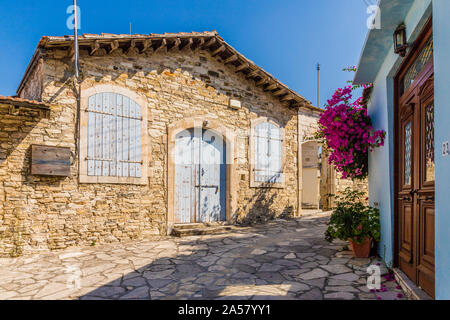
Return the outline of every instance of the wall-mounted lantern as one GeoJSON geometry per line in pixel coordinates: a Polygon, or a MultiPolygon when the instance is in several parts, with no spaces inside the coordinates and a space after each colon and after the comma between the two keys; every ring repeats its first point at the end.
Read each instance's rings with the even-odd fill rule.
{"type": "Polygon", "coordinates": [[[402,57],[406,56],[407,49],[409,46],[406,39],[406,27],[404,23],[401,23],[394,32],[394,52],[402,57]]]}

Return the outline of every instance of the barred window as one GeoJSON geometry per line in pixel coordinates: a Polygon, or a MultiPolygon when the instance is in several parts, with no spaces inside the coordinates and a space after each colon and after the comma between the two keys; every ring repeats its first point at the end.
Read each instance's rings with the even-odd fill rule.
{"type": "Polygon", "coordinates": [[[88,118],[87,167],[87,176],[115,177],[130,177],[141,178],[143,168],[141,139],[142,116],[141,107],[133,100],[123,95],[115,93],[106,92],[104,93],[98,93],[89,97],[87,110],[88,118]]]}

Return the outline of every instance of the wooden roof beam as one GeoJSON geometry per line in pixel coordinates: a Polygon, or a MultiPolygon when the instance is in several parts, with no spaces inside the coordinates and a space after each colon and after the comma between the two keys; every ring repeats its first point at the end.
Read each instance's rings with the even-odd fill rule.
{"type": "Polygon", "coordinates": [[[217,39],[214,37],[212,38],[206,42],[203,46],[204,49],[208,49],[210,47],[214,44],[216,43],[217,39]]]}
{"type": "Polygon", "coordinates": [[[173,50],[175,49],[179,49],[179,47],[181,43],[181,42],[180,38],[176,38],[173,42],[173,46],[171,48],[170,46],[170,50],[168,47],[168,52],[173,50]]]}
{"type": "Polygon", "coordinates": [[[294,98],[292,94],[289,93],[287,94],[280,99],[282,101],[280,102],[285,102],[290,100],[294,100],[292,99],[294,98]]]}
{"type": "Polygon", "coordinates": [[[189,38],[186,43],[180,50],[189,50],[193,48],[193,44],[194,42],[192,38],[189,38]]]}
{"type": "Polygon", "coordinates": [[[141,54],[146,52],[150,50],[151,50],[152,41],[151,39],[147,39],[143,41],[143,46],[141,50],[140,51],[141,54]]]}
{"type": "Polygon", "coordinates": [[[167,50],[167,41],[166,39],[162,39],[161,44],[156,48],[154,52],[156,53],[164,49],[167,50]]]}
{"type": "Polygon", "coordinates": [[[68,51],[68,56],[70,57],[74,57],[75,50],[74,47],[74,43],[72,42],[73,43],[69,46],[68,51]]]}
{"type": "Polygon", "coordinates": [[[286,89],[282,88],[278,90],[273,93],[274,96],[280,96],[286,93],[286,89]]]}
{"type": "Polygon", "coordinates": [[[238,56],[237,54],[233,54],[233,55],[226,59],[225,59],[223,63],[226,64],[233,62],[238,60],[238,56]]]}
{"type": "Polygon", "coordinates": [[[272,82],[274,83],[268,85],[265,89],[264,91],[271,91],[277,88],[278,86],[279,85],[275,82],[272,82]]]}
{"type": "Polygon", "coordinates": [[[214,57],[219,54],[225,51],[226,50],[226,46],[225,45],[221,45],[220,47],[215,50],[211,53],[212,57],[214,57]]]}
{"type": "Polygon", "coordinates": [[[253,70],[252,70],[247,74],[246,79],[250,79],[255,77],[259,75],[259,70],[257,69],[253,70]]]}
{"type": "Polygon", "coordinates": [[[132,39],[130,43],[130,47],[128,48],[126,53],[129,54],[135,47],[136,49],[136,40],[134,39],[132,39]]]}
{"type": "Polygon", "coordinates": [[[106,53],[110,54],[115,51],[119,48],[119,44],[118,40],[114,40],[109,43],[110,47],[109,51],[106,53]]]}
{"type": "Polygon", "coordinates": [[[193,51],[197,51],[201,49],[203,46],[205,42],[204,38],[199,38],[198,41],[198,43],[193,51]]]}
{"type": "Polygon", "coordinates": [[[95,40],[90,46],[89,55],[93,55],[100,47],[99,41],[97,40],[95,40]]]}
{"type": "Polygon", "coordinates": [[[235,72],[237,73],[242,71],[250,67],[249,63],[244,63],[240,65],[241,66],[236,67],[235,72]]]}
{"type": "Polygon", "coordinates": [[[265,77],[260,80],[256,82],[256,86],[259,87],[264,85],[269,82],[269,78],[267,77],[265,77]]]}

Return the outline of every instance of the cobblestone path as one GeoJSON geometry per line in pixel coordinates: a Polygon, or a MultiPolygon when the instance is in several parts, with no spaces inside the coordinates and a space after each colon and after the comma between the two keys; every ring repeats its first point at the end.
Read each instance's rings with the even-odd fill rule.
{"type": "Polygon", "coordinates": [[[378,258],[366,259],[354,259],[349,251],[342,251],[343,241],[330,244],[324,241],[323,236],[328,215],[318,214],[294,220],[276,220],[265,225],[249,228],[238,228],[226,234],[173,238],[168,237],[161,240],[149,240],[71,249],[57,252],[51,252],[30,256],[0,259],[0,299],[308,299],[380,299],[384,300],[405,299],[394,280],[381,276],[382,288],[378,291],[370,292],[366,285],[368,276],[367,269],[369,265],[379,265],[382,274],[388,271],[378,258]]]}

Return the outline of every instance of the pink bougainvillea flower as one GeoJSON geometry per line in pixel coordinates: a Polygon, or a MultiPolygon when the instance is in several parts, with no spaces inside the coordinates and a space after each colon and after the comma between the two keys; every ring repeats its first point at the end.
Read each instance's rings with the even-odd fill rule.
{"type": "MultiPolygon", "coordinates": [[[[337,89],[328,103],[319,120],[319,129],[317,133],[317,138],[323,140],[325,146],[329,152],[329,163],[335,167],[337,171],[341,173],[343,178],[360,179],[366,178],[368,174],[368,152],[372,151],[376,148],[384,145],[385,132],[381,130],[375,130],[372,125],[370,117],[368,116],[367,107],[362,97],[358,98],[352,102],[352,92],[354,89],[351,85],[346,87],[337,89]]],[[[343,70],[346,71],[356,71],[356,67],[351,66],[343,70]]],[[[364,88],[368,88],[372,85],[365,85],[364,88]]]]}
{"type": "Polygon", "coordinates": [[[401,299],[402,297],[403,299],[403,294],[402,293],[398,293],[397,296],[397,298],[401,299]]]}

